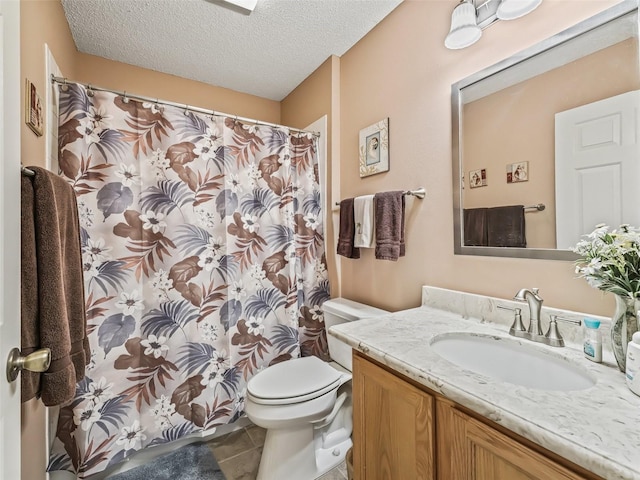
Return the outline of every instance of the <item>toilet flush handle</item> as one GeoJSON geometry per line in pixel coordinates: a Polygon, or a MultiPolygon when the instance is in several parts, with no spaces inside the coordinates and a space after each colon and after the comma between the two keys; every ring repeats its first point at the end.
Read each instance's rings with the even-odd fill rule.
{"type": "Polygon", "coordinates": [[[347,392],[342,392],[337,398],[334,407],[330,414],[323,420],[321,420],[321,423],[314,424],[314,428],[322,428],[332,423],[345,401],[347,400],[348,396],[347,392]]]}

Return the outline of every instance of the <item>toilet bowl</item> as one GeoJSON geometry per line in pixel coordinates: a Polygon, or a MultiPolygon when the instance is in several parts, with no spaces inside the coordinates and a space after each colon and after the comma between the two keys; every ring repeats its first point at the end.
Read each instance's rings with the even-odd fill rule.
{"type": "MultiPolygon", "coordinates": [[[[328,335],[330,357],[334,361],[327,363],[314,356],[288,360],[269,367],[258,373],[248,382],[245,409],[247,417],[255,424],[267,429],[257,480],[277,480],[281,479],[314,480],[342,462],[348,449],[352,446],[351,357],[351,347],[328,335]]],[[[389,312],[341,298],[326,301],[323,305],[325,325],[327,329],[336,324],[384,314],[389,312]]]]}

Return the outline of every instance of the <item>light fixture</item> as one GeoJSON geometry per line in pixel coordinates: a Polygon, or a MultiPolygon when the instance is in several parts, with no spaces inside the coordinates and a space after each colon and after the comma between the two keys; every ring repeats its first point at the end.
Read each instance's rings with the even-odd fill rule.
{"type": "Polygon", "coordinates": [[[478,41],[482,33],[481,29],[477,24],[476,9],[471,0],[464,0],[456,6],[452,14],[450,31],[445,40],[445,46],[450,49],[459,49],[467,47],[478,41]]]}
{"type": "Polygon", "coordinates": [[[459,49],[468,47],[478,41],[482,34],[482,30],[498,20],[512,20],[523,16],[529,13],[539,6],[542,0],[462,0],[454,9],[452,14],[450,31],[445,39],[445,47],[451,49],[459,49]]]}
{"type": "Polygon", "coordinates": [[[498,18],[502,20],[510,20],[519,18],[531,12],[539,6],[542,0],[502,0],[499,5],[496,13],[498,18]]]}

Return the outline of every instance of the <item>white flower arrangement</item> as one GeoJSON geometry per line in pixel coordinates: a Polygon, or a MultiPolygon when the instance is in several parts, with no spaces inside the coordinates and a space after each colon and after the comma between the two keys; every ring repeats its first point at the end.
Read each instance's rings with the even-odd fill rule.
{"type": "Polygon", "coordinates": [[[574,247],[572,251],[584,257],[576,262],[576,272],[592,286],[601,290],[613,293],[622,297],[636,298],[640,296],[640,230],[627,224],[620,225],[619,229],[610,231],[608,226],[602,224],[596,226],[595,230],[589,234],[574,247]]]}

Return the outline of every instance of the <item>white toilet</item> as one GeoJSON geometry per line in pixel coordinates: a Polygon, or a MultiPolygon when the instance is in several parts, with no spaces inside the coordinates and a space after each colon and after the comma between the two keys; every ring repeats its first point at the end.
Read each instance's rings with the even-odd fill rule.
{"type": "MultiPolygon", "coordinates": [[[[327,363],[314,356],[292,359],[269,367],[255,375],[248,383],[245,410],[247,417],[255,424],[267,429],[257,480],[279,480],[284,479],[313,480],[330,470],[343,461],[347,450],[351,447],[352,419],[351,384],[352,348],[328,334],[329,354],[334,362],[327,363]]],[[[323,307],[325,326],[327,330],[333,325],[389,313],[383,310],[341,298],[325,301],[323,307]]]]}

